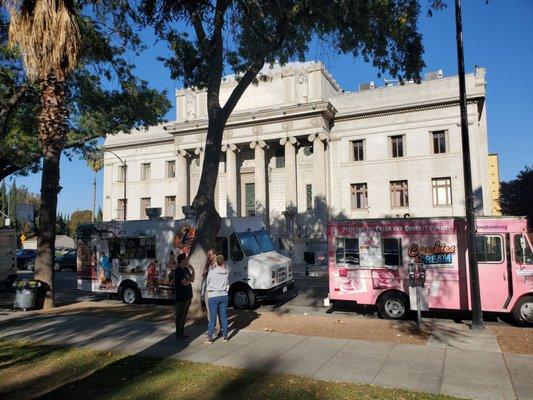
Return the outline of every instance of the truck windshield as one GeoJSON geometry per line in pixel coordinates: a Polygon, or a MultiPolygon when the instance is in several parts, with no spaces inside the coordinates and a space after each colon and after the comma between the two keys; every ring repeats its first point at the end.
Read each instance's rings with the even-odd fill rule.
{"type": "Polygon", "coordinates": [[[267,231],[265,230],[259,230],[261,231],[240,233],[239,232],[238,236],[240,240],[242,248],[247,256],[255,255],[260,253],[264,253],[268,252],[275,251],[274,245],[267,231]]]}
{"type": "Polygon", "coordinates": [[[256,232],[255,235],[263,253],[274,251],[275,251],[275,248],[273,243],[267,231],[266,230],[263,230],[256,232]]]}
{"type": "Polygon", "coordinates": [[[261,253],[261,248],[254,233],[255,232],[246,232],[244,233],[239,233],[238,236],[242,247],[246,255],[249,256],[255,255],[261,253]]]}

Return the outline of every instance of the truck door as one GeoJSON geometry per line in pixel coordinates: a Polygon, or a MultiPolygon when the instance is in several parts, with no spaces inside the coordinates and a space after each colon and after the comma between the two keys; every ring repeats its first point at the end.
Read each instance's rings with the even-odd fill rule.
{"type": "Polygon", "coordinates": [[[481,299],[482,311],[503,311],[509,295],[510,279],[507,262],[510,261],[507,249],[509,244],[504,235],[496,234],[476,235],[476,250],[478,263],[481,299]]]}

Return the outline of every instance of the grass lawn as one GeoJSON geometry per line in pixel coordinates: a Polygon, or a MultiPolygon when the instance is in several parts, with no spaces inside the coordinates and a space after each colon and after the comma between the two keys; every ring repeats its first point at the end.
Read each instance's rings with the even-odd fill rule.
{"type": "Polygon", "coordinates": [[[33,398],[46,399],[180,399],[195,400],[206,399],[243,400],[268,399],[341,400],[346,399],[443,400],[453,397],[381,388],[375,386],[334,383],[287,375],[277,375],[170,359],[133,356],[81,349],[57,347],[22,341],[0,341],[0,398],[21,400],[33,398]]]}

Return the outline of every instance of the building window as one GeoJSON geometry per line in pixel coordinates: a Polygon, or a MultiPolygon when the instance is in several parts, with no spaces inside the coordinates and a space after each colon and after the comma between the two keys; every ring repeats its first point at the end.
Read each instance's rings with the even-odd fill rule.
{"type": "Polygon", "coordinates": [[[313,205],[312,190],[312,186],[311,184],[307,184],[306,187],[306,210],[308,211],[312,210],[313,205]]]}
{"type": "Polygon", "coordinates": [[[391,149],[391,154],[393,158],[397,158],[404,157],[404,135],[399,135],[397,136],[392,136],[390,137],[391,149]]]}
{"type": "Polygon", "coordinates": [[[433,205],[435,206],[452,205],[451,188],[451,177],[446,177],[444,178],[433,178],[432,181],[433,205]]]}
{"type": "Polygon", "coordinates": [[[150,180],[151,164],[149,163],[142,163],[141,166],[141,180],[150,180]]]}
{"type": "Polygon", "coordinates": [[[447,152],[446,143],[446,132],[444,131],[434,131],[436,132],[432,132],[433,146],[433,153],[436,154],[440,154],[445,153],[447,152]]]}
{"type": "Polygon", "coordinates": [[[146,209],[151,207],[151,198],[141,198],[140,203],[140,219],[148,219],[148,217],[146,213],[146,209]]]}
{"type": "Polygon", "coordinates": [[[402,180],[400,181],[391,181],[390,183],[391,203],[391,207],[409,207],[408,190],[408,180],[402,180]]]}
{"type": "Polygon", "coordinates": [[[166,164],[166,178],[175,178],[176,174],[176,165],[175,161],[167,161],[166,164]]]}
{"type": "Polygon", "coordinates": [[[166,196],[165,199],[165,216],[174,218],[176,214],[176,196],[166,196]]]}
{"type": "Polygon", "coordinates": [[[477,261],[481,263],[499,263],[503,261],[502,242],[502,238],[499,236],[480,235],[476,237],[476,247],[477,261]]]}
{"type": "Polygon", "coordinates": [[[384,262],[386,266],[402,266],[401,245],[401,238],[383,238],[382,241],[383,254],[384,262]]]}
{"type": "Polygon", "coordinates": [[[359,209],[366,209],[368,206],[368,198],[367,183],[359,183],[357,184],[351,184],[351,202],[352,210],[359,209]]]}
{"type": "Polygon", "coordinates": [[[284,148],[279,148],[275,150],[275,162],[276,168],[284,168],[285,166],[285,153],[284,148]]]}
{"type": "Polygon", "coordinates": [[[125,213],[126,203],[125,199],[118,199],[117,206],[117,220],[123,221],[125,218],[125,213]]]}
{"type": "Polygon", "coordinates": [[[359,247],[358,238],[336,238],[336,260],[337,264],[354,265],[359,265],[360,261],[359,256],[359,247]]]}
{"type": "Polygon", "coordinates": [[[351,142],[352,146],[353,161],[364,161],[365,157],[364,156],[364,140],[356,140],[351,142]]]}
{"type": "Polygon", "coordinates": [[[254,216],[255,214],[255,183],[246,183],[245,186],[245,210],[246,216],[254,216]]]}
{"type": "Polygon", "coordinates": [[[125,182],[126,180],[126,166],[124,165],[120,165],[118,168],[118,182],[125,182]]]}

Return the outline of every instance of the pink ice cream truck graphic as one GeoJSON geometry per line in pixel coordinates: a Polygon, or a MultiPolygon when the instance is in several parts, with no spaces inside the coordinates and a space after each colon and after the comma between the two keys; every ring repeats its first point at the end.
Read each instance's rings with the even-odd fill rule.
{"type": "MultiPolygon", "coordinates": [[[[377,219],[333,221],[328,225],[329,298],[331,302],[340,300],[356,302],[363,305],[376,305],[381,318],[394,319],[404,318],[408,310],[416,308],[413,288],[409,287],[408,266],[414,264],[424,266],[426,273],[426,282],[422,290],[422,309],[471,310],[465,219],[449,218],[377,219]]],[[[526,229],[526,219],[522,217],[478,217],[477,222],[476,255],[478,260],[482,310],[503,313],[511,313],[518,324],[523,325],[533,324],[533,256],[531,242],[526,229]]]]}

